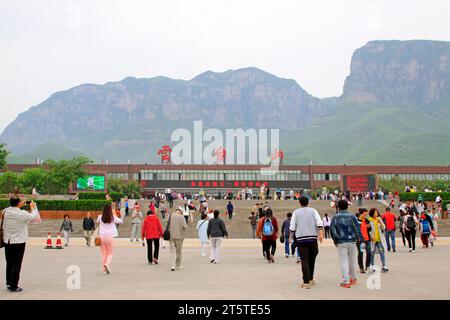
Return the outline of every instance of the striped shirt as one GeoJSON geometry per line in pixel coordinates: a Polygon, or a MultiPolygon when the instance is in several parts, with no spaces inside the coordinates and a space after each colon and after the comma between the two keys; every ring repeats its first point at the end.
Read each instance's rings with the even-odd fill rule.
{"type": "Polygon", "coordinates": [[[307,207],[302,207],[294,211],[291,220],[290,227],[290,231],[295,232],[295,237],[299,243],[304,243],[317,241],[318,237],[318,231],[323,229],[323,222],[317,210],[313,208],[307,207]]]}

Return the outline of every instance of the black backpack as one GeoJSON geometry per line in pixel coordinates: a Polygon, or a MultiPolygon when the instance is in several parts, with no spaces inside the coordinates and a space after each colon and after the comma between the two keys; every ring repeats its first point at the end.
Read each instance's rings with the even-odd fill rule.
{"type": "Polygon", "coordinates": [[[406,226],[407,229],[411,230],[415,230],[416,228],[416,224],[414,218],[411,216],[410,215],[407,219],[406,226]]]}

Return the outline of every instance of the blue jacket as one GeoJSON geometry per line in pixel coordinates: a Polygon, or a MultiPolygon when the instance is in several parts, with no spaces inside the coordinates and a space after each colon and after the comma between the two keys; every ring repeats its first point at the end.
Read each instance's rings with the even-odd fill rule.
{"type": "Polygon", "coordinates": [[[357,218],[351,213],[347,211],[341,211],[332,219],[330,227],[331,236],[335,244],[350,243],[359,241],[363,241],[363,239],[357,218]]]}

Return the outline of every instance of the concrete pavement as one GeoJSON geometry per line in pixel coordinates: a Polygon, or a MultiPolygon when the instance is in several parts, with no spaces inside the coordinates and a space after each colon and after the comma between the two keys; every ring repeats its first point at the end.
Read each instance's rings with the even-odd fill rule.
{"type": "MultiPolygon", "coordinates": [[[[440,238],[434,248],[422,249],[420,239],[416,239],[417,248],[414,254],[408,253],[407,249],[400,246],[395,253],[387,253],[387,260],[390,271],[385,274],[380,274],[380,289],[369,290],[366,284],[367,278],[376,279],[370,274],[358,274],[359,283],[351,289],[345,289],[338,286],[340,275],[337,251],[330,240],[326,240],[319,248],[320,252],[317,260],[315,277],[317,285],[309,290],[300,289],[301,271],[293,258],[285,259],[284,254],[284,245],[277,244],[276,264],[269,264],[263,259],[259,240],[243,239],[224,240],[222,254],[222,263],[215,265],[208,263],[208,257],[200,257],[200,246],[197,239],[186,239],[183,254],[184,269],[174,272],[170,272],[169,247],[160,251],[160,265],[148,265],[146,259],[146,248],[136,243],[130,243],[128,239],[116,239],[116,251],[111,266],[111,275],[107,276],[102,273],[99,248],[84,246],[84,240],[80,238],[71,239],[71,246],[61,250],[44,250],[45,238],[32,238],[28,243],[23,265],[20,284],[25,290],[21,293],[8,293],[4,287],[0,287],[0,299],[188,299],[372,299],[450,299],[450,238],[440,238]],[[67,283],[69,279],[69,287],[77,283],[72,272],[80,267],[80,289],[69,289],[67,283]]],[[[4,251],[0,250],[0,269],[4,275],[5,266],[4,251]]],[[[380,264],[378,256],[375,263],[380,264]]]]}

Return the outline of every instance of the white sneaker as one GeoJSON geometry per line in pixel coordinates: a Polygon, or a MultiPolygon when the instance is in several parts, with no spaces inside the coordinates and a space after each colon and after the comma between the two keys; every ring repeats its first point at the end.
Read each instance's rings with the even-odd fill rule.
{"type": "Polygon", "coordinates": [[[105,268],[105,272],[108,274],[110,274],[110,269],[108,265],[107,264],[103,267],[105,268]]]}
{"type": "Polygon", "coordinates": [[[180,270],[184,268],[184,266],[180,266],[175,268],[178,270],[180,270]]]}
{"type": "Polygon", "coordinates": [[[412,253],[415,253],[415,250],[412,250],[412,253]]]}

